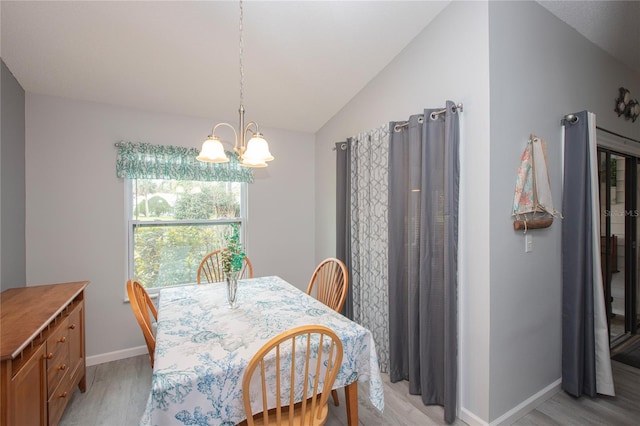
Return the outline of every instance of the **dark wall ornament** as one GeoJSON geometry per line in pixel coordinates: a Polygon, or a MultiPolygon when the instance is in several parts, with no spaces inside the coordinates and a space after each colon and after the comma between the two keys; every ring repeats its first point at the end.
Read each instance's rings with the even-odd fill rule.
{"type": "Polygon", "coordinates": [[[614,110],[618,115],[619,117],[622,116],[627,120],[631,119],[633,123],[640,115],[640,104],[637,99],[631,99],[631,94],[629,90],[623,87],[619,87],[619,95],[616,101],[616,105],[614,110]]]}

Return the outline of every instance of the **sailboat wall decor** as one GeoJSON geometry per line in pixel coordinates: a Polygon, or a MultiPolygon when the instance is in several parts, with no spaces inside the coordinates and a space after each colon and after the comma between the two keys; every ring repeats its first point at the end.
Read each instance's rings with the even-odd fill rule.
{"type": "Polygon", "coordinates": [[[552,225],[554,216],[560,216],[559,212],[554,209],[553,204],[546,161],[546,142],[540,138],[532,134],[522,155],[517,177],[513,206],[514,230],[522,230],[546,228],[552,225]]]}

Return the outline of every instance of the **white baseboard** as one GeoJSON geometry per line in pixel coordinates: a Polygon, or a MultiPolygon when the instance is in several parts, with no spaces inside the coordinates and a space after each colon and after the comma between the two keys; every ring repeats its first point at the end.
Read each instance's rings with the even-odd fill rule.
{"type": "Polygon", "coordinates": [[[458,418],[463,421],[470,426],[486,426],[489,424],[481,419],[473,413],[462,407],[459,412],[458,418]]]}
{"type": "Polygon", "coordinates": [[[497,419],[490,423],[490,426],[495,426],[499,425],[504,426],[511,424],[531,411],[558,392],[561,388],[562,379],[560,378],[555,381],[501,416],[497,419]]]}
{"type": "Polygon", "coordinates": [[[95,365],[127,358],[141,355],[149,353],[146,346],[140,346],[123,350],[106,353],[87,357],[86,361],[86,365],[89,366],[95,365]]]}
{"type": "Polygon", "coordinates": [[[561,386],[561,378],[557,380],[535,394],[490,423],[481,419],[473,413],[463,408],[460,409],[459,418],[470,426],[505,426],[513,423],[534,409],[543,402],[558,392],[561,386]]]}

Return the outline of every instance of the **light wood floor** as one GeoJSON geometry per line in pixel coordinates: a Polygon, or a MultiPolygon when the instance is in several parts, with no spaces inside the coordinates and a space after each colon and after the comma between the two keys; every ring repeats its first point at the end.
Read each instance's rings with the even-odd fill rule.
{"type": "MultiPolygon", "coordinates": [[[[147,356],[143,355],[87,368],[87,393],[76,391],[60,422],[61,426],[90,426],[95,425],[118,426],[137,425],[144,410],[149,393],[152,373],[147,356]]],[[[561,391],[514,424],[519,426],[574,425],[604,425],[611,426],[639,424],[640,414],[640,370],[612,361],[617,397],[584,398],[576,399],[561,391]]],[[[385,401],[385,413],[379,413],[368,401],[366,382],[359,385],[359,418],[361,426],[411,426],[444,425],[442,408],[437,406],[424,406],[418,396],[408,394],[407,382],[389,383],[387,375],[383,374],[385,401]]],[[[330,412],[326,426],[346,426],[346,415],[344,401],[344,392],[340,391],[340,406],[336,407],[329,401],[330,412]]],[[[457,420],[454,425],[465,425],[463,421],[457,420]]]]}
{"type": "Polygon", "coordinates": [[[559,392],[513,424],[519,426],[554,426],[558,425],[595,426],[628,426],[640,424],[640,370],[613,360],[612,365],[616,397],[600,396],[596,398],[581,397],[576,399],[563,391],[559,392]]]}

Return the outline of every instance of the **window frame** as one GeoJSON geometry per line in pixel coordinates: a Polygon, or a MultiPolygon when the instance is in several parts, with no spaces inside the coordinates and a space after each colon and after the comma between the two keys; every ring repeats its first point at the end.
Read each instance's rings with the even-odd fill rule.
{"type": "MultiPolygon", "coordinates": [[[[124,298],[125,302],[129,301],[128,295],[126,289],[126,282],[130,279],[134,278],[134,270],[135,266],[134,257],[134,231],[137,226],[186,226],[196,224],[223,225],[236,223],[240,223],[240,241],[248,257],[249,255],[246,248],[247,232],[248,195],[248,183],[244,182],[237,182],[240,186],[240,216],[235,218],[214,219],[172,220],[161,220],[147,221],[132,219],[131,214],[133,211],[133,190],[135,178],[125,178],[124,205],[125,227],[126,239],[125,262],[124,298]]],[[[187,283],[157,288],[145,288],[152,298],[156,298],[162,288],[173,288],[191,285],[196,283],[187,283]]],[[[159,179],[162,180],[171,180],[169,179],[159,179]]]]}

